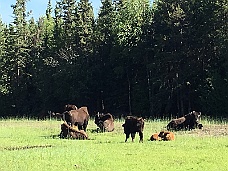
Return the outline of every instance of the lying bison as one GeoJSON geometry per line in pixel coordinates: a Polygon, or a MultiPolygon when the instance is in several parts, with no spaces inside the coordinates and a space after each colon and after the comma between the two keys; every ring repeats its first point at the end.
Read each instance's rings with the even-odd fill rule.
{"type": "Polygon", "coordinates": [[[72,110],[63,112],[62,114],[58,113],[53,113],[53,115],[57,115],[61,116],[63,121],[67,123],[68,125],[73,126],[77,126],[79,130],[84,130],[85,132],[88,124],[89,119],[89,115],[87,107],[82,107],[76,110],[72,110]]]}
{"type": "Polygon", "coordinates": [[[73,127],[69,126],[65,121],[62,125],[61,123],[61,127],[60,138],[64,138],[79,139],[88,139],[88,136],[84,130],[78,130],[77,127],[73,127]]]}
{"type": "Polygon", "coordinates": [[[198,124],[199,126],[199,121],[201,114],[201,112],[198,112],[194,111],[180,118],[176,119],[172,119],[167,126],[167,129],[170,130],[177,130],[175,131],[183,129],[187,130],[196,129],[194,128],[199,127],[198,124]]]}
{"type": "Polygon", "coordinates": [[[105,114],[101,114],[99,113],[97,114],[96,114],[94,123],[98,126],[101,131],[102,132],[106,132],[104,131],[110,132],[114,130],[114,121],[113,116],[109,113],[105,114]]]}
{"type": "Polygon", "coordinates": [[[153,141],[160,141],[161,140],[161,136],[160,138],[158,133],[155,133],[151,135],[150,140],[153,141]]]}
{"type": "Polygon", "coordinates": [[[167,131],[161,131],[158,136],[161,137],[161,140],[166,141],[171,141],[175,139],[175,136],[173,132],[167,131]]]}
{"type": "Polygon", "coordinates": [[[125,143],[129,137],[131,133],[132,143],[134,140],[136,132],[138,132],[140,137],[140,138],[139,142],[143,142],[143,136],[144,122],[143,118],[140,117],[140,118],[133,116],[128,116],[125,118],[125,122],[122,126],[124,127],[124,132],[126,135],[125,143]]]}
{"type": "Polygon", "coordinates": [[[161,131],[160,133],[156,133],[151,136],[150,139],[152,141],[158,141],[156,140],[160,141],[162,140],[165,141],[171,141],[175,139],[175,137],[174,133],[173,133],[169,131],[161,131]]]}

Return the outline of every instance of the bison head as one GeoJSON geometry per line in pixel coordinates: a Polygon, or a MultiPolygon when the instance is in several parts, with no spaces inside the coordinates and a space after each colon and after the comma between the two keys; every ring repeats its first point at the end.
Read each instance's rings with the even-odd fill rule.
{"type": "Polygon", "coordinates": [[[64,111],[77,110],[77,106],[76,105],[68,104],[64,106],[64,111]]]}
{"type": "Polygon", "coordinates": [[[194,117],[195,122],[198,123],[199,123],[201,115],[201,112],[192,111],[190,114],[193,119],[194,117]]]}

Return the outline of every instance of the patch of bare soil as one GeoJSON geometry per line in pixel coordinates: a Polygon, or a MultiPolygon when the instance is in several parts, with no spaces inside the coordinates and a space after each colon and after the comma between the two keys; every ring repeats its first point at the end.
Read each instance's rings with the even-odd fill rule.
{"type": "Polygon", "coordinates": [[[45,148],[52,147],[52,145],[36,145],[32,146],[28,146],[14,147],[7,147],[2,149],[12,151],[15,150],[23,150],[27,149],[40,148],[45,148]]]}
{"type": "Polygon", "coordinates": [[[192,134],[200,136],[228,136],[228,125],[204,125],[202,129],[195,129],[189,132],[189,134],[192,134]]]}

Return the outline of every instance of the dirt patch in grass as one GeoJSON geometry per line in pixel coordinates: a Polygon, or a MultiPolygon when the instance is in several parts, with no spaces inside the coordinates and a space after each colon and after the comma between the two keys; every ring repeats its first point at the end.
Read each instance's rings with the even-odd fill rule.
{"type": "Polygon", "coordinates": [[[32,146],[26,146],[12,147],[7,147],[2,149],[10,151],[17,150],[23,150],[28,149],[39,148],[43,148],[54,147],[51,145],[36,145],[32,146]]]}
{"type": "Polygon", "coordinates": [[[192,134],[200,136],[228,136],[228,125],[203,125],[205,126],[201,129],[196,129],[189,132],[189,134],[192,134]]]}

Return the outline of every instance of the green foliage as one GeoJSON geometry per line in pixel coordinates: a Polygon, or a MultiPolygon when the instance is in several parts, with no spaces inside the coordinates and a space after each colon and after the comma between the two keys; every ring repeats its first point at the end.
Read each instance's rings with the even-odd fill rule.
{"type": "Polygon", "coordinates": [[[93,115],[95,111],[110,112],[117,116],[128,113],[152,117],[158,117],[182,115],[192,110],[199,110],[206,114],[223,116],[227,115],[227,56],[227,4],[225,0],[204,0],[200,1],[160,0],[155,1],[151,4],[149,0],[121,0],[117,1],[103,0],[98,15],[95,19],[92,4],[87,0],[58,0],[54,7],[49,0],[47,5],[46,16],[40,18],[36,21],[29,17],[26,7],[27,0],[17,0],[15,5],[12,5],[14,21],[5,25],[0,21],[0,65],[1,69],[0,82],[0,105],[3,106],[0,110],[2,116],[14,115],[25,116],[34,116],[43,110],[61,111],[65,104],[72,103],[78,106],[87,106],[93,115]]]}

